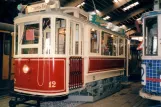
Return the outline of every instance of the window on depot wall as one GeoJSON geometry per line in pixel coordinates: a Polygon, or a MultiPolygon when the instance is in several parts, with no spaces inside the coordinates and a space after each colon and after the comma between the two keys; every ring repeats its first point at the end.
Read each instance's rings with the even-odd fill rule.
{"type": "Polygon", "coordinates": [[[101,55],[114,56],[116,56],[116,54],[117,48],[116,50],[117,46],[117,38],[115,36],[105,32],[102,32],[101,41],[101,55]]]}
{"type": "Polygon", "coordinates": [[[95,30],[96,29],[91,29],[90,33],[91,35],[90,34],[91,38],[90,36],[91,49],[90,52],[93,53],[99,53],[99,31],[95,30]]]}

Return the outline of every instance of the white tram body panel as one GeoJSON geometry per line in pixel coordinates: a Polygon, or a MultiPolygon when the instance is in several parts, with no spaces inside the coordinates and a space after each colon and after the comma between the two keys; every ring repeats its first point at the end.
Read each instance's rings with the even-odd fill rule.
{"type": "Polygon", "coordinates": [[[15,18],[14,22],[15,30],[15,37],[14,41],[15,45],[14,52],[14,56],[15,86],[14,91],[22,93],[38,95],[49,96],[68,95],[72,91],[85,88],[87,83],[105,79],[107,78],[119,76],[123,73],[125,65],[125,40],[124,36],[118,33],[93,24],[88,21],[88,13],[85,12],[77,8],[61,8],[56,10],[37,12],[25,14],[21,14],[15,18]]]}

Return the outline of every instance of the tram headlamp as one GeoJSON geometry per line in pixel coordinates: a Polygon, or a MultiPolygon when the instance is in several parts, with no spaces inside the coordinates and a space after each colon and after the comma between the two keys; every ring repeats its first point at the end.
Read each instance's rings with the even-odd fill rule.
{"type": "Polygon", "coordinates": [[[26,65],[24,65],[23,67],[23,71],[26,75],[29,71],[29,67],[26,65]]]}
{"type": "Polygon", "coordinates": [[[17,8],[20,12],[24,11],[27,6],[28,5],[24,5],[20,4],[17,6],[17,8]]]}

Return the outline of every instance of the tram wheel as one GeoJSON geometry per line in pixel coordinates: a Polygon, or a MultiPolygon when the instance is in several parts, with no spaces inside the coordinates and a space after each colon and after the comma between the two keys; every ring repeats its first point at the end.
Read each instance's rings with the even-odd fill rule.
{"type": "Polygon", "coordinates": [[[41,101],[37,100],[37,106],[35,107],[40,107],[40,102],[41,101]]]}
{"type": "Polygon", "coordinates": [[[9,107],[16,107],[16,103],[14,101],[10,100],[9,103],[9,107]]]}

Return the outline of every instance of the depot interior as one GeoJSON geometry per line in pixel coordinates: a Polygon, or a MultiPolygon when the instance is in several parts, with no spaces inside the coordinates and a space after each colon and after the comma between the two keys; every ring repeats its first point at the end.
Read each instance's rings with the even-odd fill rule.
{"type": "MultiPolygon", "coordinates": [[[[91,14],[95,14],[97,13],[103,20],[113,24],[125,30],[126,37],[129,41],[130,46],[129,49],[128,70],[128,75],[126,80],[124,81],[141,82],[141,62],[142,50],[137,49],[142,40],[143,40],[142,25],[142,24],[138,22],[141,21],[142,14],[151,11],[153,11],[154,1],[155,0],[92,0],[60,0],[60,6],[63,7],[69,6],[73,7],[77,7],[91,14]]],[[[12,89],[13,91],[14,84],[13,80],[14,76],[14,72],[11,71],[11,64],[13,64],[5,59],[12,59],[12,39],[11,41],[12,32],[14,31],[13,26],[14,22],[13,22],[15,17],[19,14],[17,7],[20,4],[24,4],[26,5],[31,4],[34,2],[38,3],[39,2],[43,2],[40,0],[1,0],[0,3],[0,56],[0,95],[4,95],[8,94],[12,89]],[[3,70],[9,71],[5,74],[3,74],[3,70]],[[5,67],[5,63],[9,64],[5,67]],[[6,29],[8,30],[4,30],[4,28],[6,29]],[[5,25],[2,24],[5,23],[5,25]]],[[[149,26],[150,25],[156,21],[156,19],[152,19],[148,21],[149,26]]],[[[104,35],[106,41],[108,34],[104,34],[105,36],[104,35]]],[[[95,31],[92,33],[96,33],[95,31]]],[[[90,50],[93,51],[95,50],[90,50]]]]}

